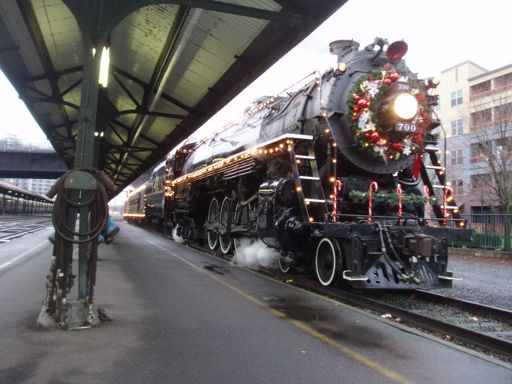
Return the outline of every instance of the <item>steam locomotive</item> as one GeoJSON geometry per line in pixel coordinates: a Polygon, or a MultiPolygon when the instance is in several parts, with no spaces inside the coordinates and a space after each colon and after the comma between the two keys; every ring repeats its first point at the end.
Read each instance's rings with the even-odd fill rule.
{"type": "Polygon", "coordinates": [[[330,43],[330,51],[338,57],[337,67],[317,75],[296,91],[257,100],[239,121],[229,124],[207,139],[186,142],[171,152],[166,160],[155,169],[145,187],[134,192],[127,198],[125,216],[126,220],[140,220],[176,233],[187,241],[201,242],[223,254],[235,252],[244,239],[259,240],[280,253],[279,267],[284,271],[310,269],[323,286],[343,283],[351,287],[384,289],[423,288],[450,284],[454,276],[447,270],[449,241],[469,238],[470,232],[460,215],[438,157],[437,136],[433,131],[441,124],[431,111],[437,100],[430,90],[437,85],[434,79],[421,80],[406,67],[403,57],[407,50],[407,43],[400,41],[389,44],[385,39],[377,38],[362,50],[356,41],[341,40],[330,43]]]}

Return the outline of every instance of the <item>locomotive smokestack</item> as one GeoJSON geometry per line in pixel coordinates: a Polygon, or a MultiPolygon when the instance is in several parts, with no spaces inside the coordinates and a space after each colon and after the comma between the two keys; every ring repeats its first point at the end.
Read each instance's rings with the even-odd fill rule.
{"type": "Polygon", "coordinates": [[[341,62],[343,57],[352,52],[357,51],[360,45],[359,43],[353,40],[337,40],[330,43],[329,46],[330,53],[338,56],[338,63],[341,62]]]}

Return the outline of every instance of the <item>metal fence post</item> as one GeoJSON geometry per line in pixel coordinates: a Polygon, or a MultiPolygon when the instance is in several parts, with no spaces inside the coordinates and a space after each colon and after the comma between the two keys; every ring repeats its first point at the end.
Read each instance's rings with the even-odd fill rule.
{"type": "Polygon", "coordinates": [[[510,212],[505,212],[504,215],[504,249],[505,251],[509,251],[511,250],[510,231],[510,212]]]}

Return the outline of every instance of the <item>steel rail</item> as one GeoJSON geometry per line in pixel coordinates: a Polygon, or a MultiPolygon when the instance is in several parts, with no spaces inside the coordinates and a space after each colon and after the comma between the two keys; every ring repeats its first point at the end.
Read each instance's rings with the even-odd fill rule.
{"type": "MultiPolygon", "coordinates": [[[[450,336],[459,340],[485,349],[491,351],[508,356],[512,355],[512,342],[494,337],[466,328],[455,325],[423,315],[374,299],[370,298],[358,293],[343,291],[335,288],[321,287],[313,281],[295,277],[294,278],[293,284],[301,288],[345,302],[349,304],[363,307],[378,312],[388,313],[405,321],[432,332],[438,332],[450,336]]],[[[484,310],[480,305],[473,303],[475,309],[478,305],[483,311],[498,311],[491,314],[497,319],[501,310],[490,307],[484,310]]],[[[459,300],[458,304],[463,305],[459,300]]]]}
{"type": "Polygon", "coordinates": [[[510,324],[512,324],[512,311],[501,308],[494,307],[474,302],[442,295],[422,290],[412,290],[411,293],[414,293],[418,299],[441,304],[457,307],[466,311],[482,316],[488,316],[510,324]]]}

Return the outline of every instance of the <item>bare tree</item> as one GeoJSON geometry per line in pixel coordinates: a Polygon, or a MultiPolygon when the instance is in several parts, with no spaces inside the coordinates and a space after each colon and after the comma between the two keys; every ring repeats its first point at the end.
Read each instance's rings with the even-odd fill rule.
{"type": "Polygon", "coordinates": [[[474,190],[478,187],[481,191],[485,191],[485,195],[490,207],[506,211],[512,211],[512,94],[500,93],[501,94],[487,96],[474,112],[470,113],[468,124],[470,129],[474,134],[471,144],[471,162],[474,170],[479,172],[473,172],[471,183],[474,190]]]}

